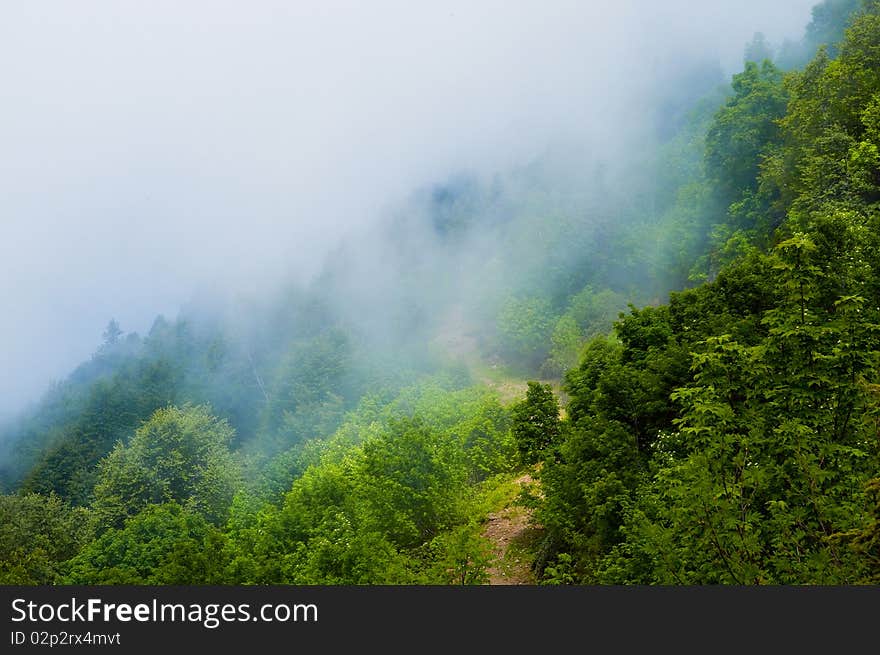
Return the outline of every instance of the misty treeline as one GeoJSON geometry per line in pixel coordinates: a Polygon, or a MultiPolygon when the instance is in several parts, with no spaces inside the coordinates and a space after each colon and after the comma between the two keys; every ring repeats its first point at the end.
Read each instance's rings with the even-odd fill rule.
{"type": "Polygon", "coordinates": [[[522,495],[543,535],[533,553],[537,580],[548,583],[853,583],[875,581],[880,573],[880,468],[878,464],[880,313],[880,2],[827,0],[817,5],[803,41],[774,49],[758,35],[746,48],[744,69],[727,85],[713,64],[692,65],[667,89],[639,151],[612,164],[579,153],[552,151],[531,164],[488,179],[465,174],[417,194],[379,227],[341,244],[313,283],[253,298],[198,297],[173,321],[158,318],[147,335],[126,333],[112,320],[95,355],[5,428],[0,439],[0,581],[7,583],[133,583],[481,584],[494,558],[481,522],[518,488],[513,479],[529,469],[538,486],[522,495]],[[532,382],[512,400],[525,379],[562,380],[564,412],[549,385],[532,382]]]}

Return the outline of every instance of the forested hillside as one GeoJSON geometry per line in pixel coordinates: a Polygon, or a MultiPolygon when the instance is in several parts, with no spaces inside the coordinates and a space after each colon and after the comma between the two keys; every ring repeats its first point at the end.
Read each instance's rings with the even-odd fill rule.
{"type": "Polygon", "coordinates": [[[824,47],[803,70],[783,75],[771,63],[751,64],[733,80],[734,94],[717,114],[707,138],[706,171],[731,201],[728,225],[733,232],[724,249],[733,256],[709,283],[671,295],[668,305],[633,310],[615,325],[614,337],[598,337],[588,344],[578,367],[567,373],[568,414],[559,443],[545,453],[541,475],[544,498],[537,500],[537,516],[549,533],[541,558],[569,566],[575,579],[586,582],[685,584],[707,583],[832,584],[869,582],[877,579],[878,461],[878,264],[878,91],[880,87],[880,3],[867,3],[832,58],[824,47]]]}
{"type": "Polygon", "coordinates": [[[534,162],[486,177],[465,173],[415,193],[382,222],[339,244],[315,279],[263,295],[200,294],[173,319],[157,318],[148,334],[127,333],[111,319],[93,356],[0,431],[0,583],[22,584],[485,584],[495,555],[483,527],[490,513],[516,500],[530,511],[534,539],[524,546],[537,582],[549,584],[856,584],[880,580],[880,36],[880,1],[825,0],[815,7],[803,40],[774,49],[759,35],[746,47],[743,70],[726,82],[713,62],[698,62],[670,82],[637,151],[613,167],[579,151],[551,149],[534,162]]]}

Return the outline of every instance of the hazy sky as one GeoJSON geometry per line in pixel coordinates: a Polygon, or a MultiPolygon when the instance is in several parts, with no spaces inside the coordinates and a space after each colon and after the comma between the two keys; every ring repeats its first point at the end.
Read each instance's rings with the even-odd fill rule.
{"type": "Polygon", "coordinates": [[[197,286],[211,283],[256,289],[288,271],[306,275],[341,234],[366,222],[417,186],[440,180],[460,168],[489,172],[528,160],[550,143],[590,138],[612,152],[620,135],[637,132],[642,98],[649,94],[658,72],[700,56],[717,57],[730,73],[739,66],[744,45],[758,29],[773,42],[799,37],[816,0],[656,1],[471,0],[335,2],[320,0],[226,2],[5,0],[0,7],[0,304],[0,415],[38,395],[51,378],[62,377],[95,349],[108,318],[117,317],[124,330],[146,331],[157,313],[173,316],[197,286]]]}

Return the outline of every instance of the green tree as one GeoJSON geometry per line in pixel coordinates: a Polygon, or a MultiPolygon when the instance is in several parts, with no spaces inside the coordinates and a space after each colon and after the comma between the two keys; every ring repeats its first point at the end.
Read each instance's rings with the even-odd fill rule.
{"type": "Polygon", "coordinates": [[[269,391],[261,428],[262,436],[261,445],[264,450],[279,450],[309,439],[328,436],[334,432],[343,419],[346,397],[349,393],[346,375],[349,373],[351,350],[346,334],[339,330],[329,330],[327,333],[292,346],[284,356],[269,391]]]}
{"type": "Polygon", "coordinates": [[[463,518],[467,470],[466,461],[458,440],[431,429],[418,419],[399,419],[391,422],[389,430],[378,438],[369,439],[363,446],[363,452],[357,463],[356,483],[358,494],[368,505],[371,523],[401,547],[410,548],[424,544],[444,530],[458,523],[463,518]]]}
{"type": "Polygon", "coordinates": [[[828,47],[829,54],[833,57],[837,55],[837,47],[844,34],[845,29],[851,21],[853,16],[862,4],[861,0],[824,0],[812,8],[812,18],[806,29],[805,41],[807,42],[811,54],[819,47],[823,45],[828,47]]]}
{"type": "Polygon", "coordinates": [[[560,433],[560,411],[559,404],[550,385],[529,380],[525,398],[514,405],[512,409],[512,432],[522,459],[526,463],[533,464],[540,460],[548,450],[558,444],[560,433]]]}
{"type": "Polygon", "coordinates": [[[502,350],[514,363],[535,369],[546,359],[549,348],[549,341],[555,320],[549,300],[543,297],[527,297],[508,300],[502,307],[497,318],[497,329],[502,350]]]}
{"type": "Polygon", "coordinates": [[[574,317],[567,313],[557,321],[551,338],[552,346],[548,361],[543,368],[552,374],[566,371],[578,362],[579,354],[583,346],[583,334],[574,317]]]}
{"type": "MultiPolygon", "coordinates": [[[[864,484],[878,465],[878,449],[870,435],[874,428],[857,417],[873,414],[876,402],[864,385],[864,376],[875,375],[878,340],[877,313],[867,311],[862,297],[846,294],[830,304],[823,264],[830,260],[827,242],[814,243],[807,235],[797,234],[778,245],[772,257],[777,304],[762,313],[767,336],[754,346],[746,346],[725,335],[709,337],[693,359],[693,381],[672,395],[683,407],[673,439],[678,447],[657,451],[653,484],[643,487],[623,529],[628,543],[618,545],[606,564],[610,581],[670,583],[851,583],[862,579],[864,564],[840,543],[839,535],[850,534],[865,521],[864,484]],[[628,573],[620,574],[621,561],[628,573]]],[[[852,255],[859,251],[851,242],[848,261],[835,263],[834,292],[857,292],[865,265],[852,255]]],[[[834,233],[858,243],[860,231],[837,223],[834,233]]]]}
{"type": "Polygon", "coordinates": [[[848,29],[837,58],[832,60],[824,48],[802,72],[790,76],[786,83],[791,99],[787,114],[780,123],[783,140],[779,163],[766,171],[765,175],[780,189],[787,208],[791,207],[797,220],[802,220],[829,203],[859,210],[866,202],[876,202],[876,172],[872,144],[876,144],[871,107],[880,92],[880,8],[876,2],[867,2],[864,9],[848,29]]]}
{"type": "Polygon", "coordinates": [[[78,400],[78,411],[46,430],[51,439],[23,481],[21,487],[23,491],[47,494],[56,493],[64,499],[78,505],[86,505],[92,500],[98,473],[97,465],[120,439],[126,438],[158,408],[174,401],[179,389],[180,382],[177,372],[166,360],[129,362],[108,379],[100,378],[89,385],[78,400]]]}
{"type": "Polygon", "coordinates": [[[158,410],[135,433],[129,444],[119,443],[100,465],[100,477],[95,489],[94,507],[102,525],[120,527],[126,518],[139,512],[148,505],[176,502],[218,524],[224,519],[239,478],[236,464],[227,447],[235,433],[226,421],[212,416],[207,407],[187,405],[181,408],[169,407],[158,410]]]}
{"type": "Polygon", "coordinates": [[[781,140],[779,122],[786,112],[788,94],[783,84],[783,73],[766,58],[760,64],[753,61],[746,62],[744,71],[734,76],[732,85],[734,93],[723,107],[718,111],[706,137],[705,162],[707,176],[725,204],[746,203],[733,209],[743,228],[765,230],[776,222],[775,217],[770,224],[756,225],[757,221],[766,219],[768,200],[757,200],[756,196],[763,192],[758,183],[760,170],[764,159],[781,140]]]}
{"type": "Polygon", "coordinates": [[[91,539],[93,527],[90,512],[84,508],[73,508],[54,495],[27,494],[22,496],[0,496],[0,584],[13,585],[46,585],[55,583],[63,562],[77,554],[82,546],[91,539]]]}
{"type": "Polygon", "coordinates": [[[752,39],[746,47],[744,53],[744,63],[751,62],[760,63],[766,60],[772,61],[774,57],[773,49],[767,41],[765,35],[760,32],[756,32],[752,39]]]}
{"type": "Polygon", "coordinates": [[[126,521],[124,527],[107,531],[66,564],[63,580],[65,584],[114,585],[186,585],[222,583],[227,561],[222,532],[198,514],[187,511],[174,502],[161,505],[150,505],[126,521]]]}
{"type": "Polygon", "coordinates": [[[440,584],[453,585],[480,585],[489,583],[488,568],[494,560],[490,543],[478,533],[480,526],[474,523],[470,523],[456,527],[449,531],[439,535],[431,541],[430,548],[434,559],[431,568],[430,579],[440,584]]]}
{"type": "Polygon", "coordinates": [[[111,348],[119,342],[119,339],[123,333],[118,323],[115,319],[111,319],[102,335],[103,339],[103,344],[105,348],[111,348]]]}

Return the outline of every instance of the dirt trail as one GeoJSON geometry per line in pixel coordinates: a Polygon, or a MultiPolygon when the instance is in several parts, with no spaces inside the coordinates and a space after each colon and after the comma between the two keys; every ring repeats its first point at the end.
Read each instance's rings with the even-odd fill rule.
{"type": "MultiPolygon", "coordinates": [[[[531,510],[521,506],[509,505],[499,511],[489,514],[482,535],[492,543],[496,561],[489,569],[490,585],[534,585],[536,581],[530,566],[531,560],[530,551],[540,531],[530,525],[531,510]]],[[[521,486],[532,483],[531,475],[526,474],[517,479],[516,483],[521,486]]]]}

